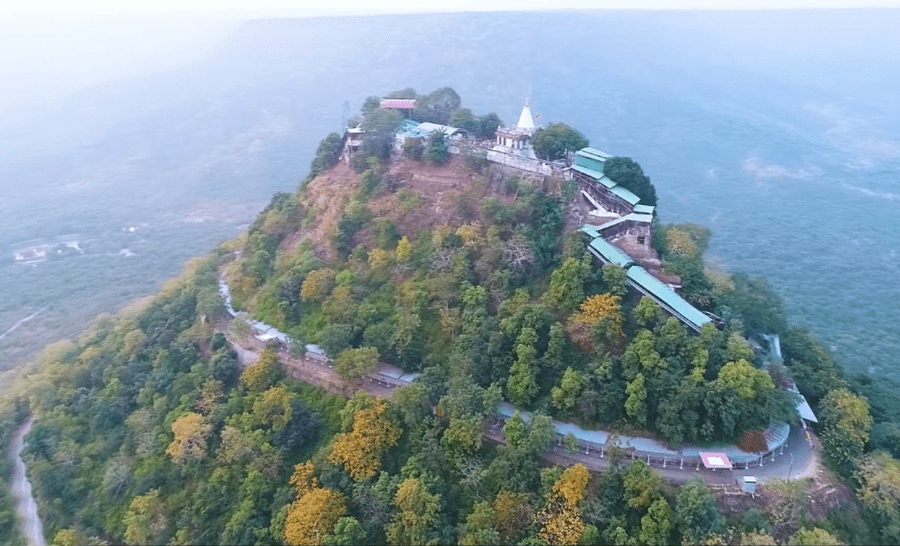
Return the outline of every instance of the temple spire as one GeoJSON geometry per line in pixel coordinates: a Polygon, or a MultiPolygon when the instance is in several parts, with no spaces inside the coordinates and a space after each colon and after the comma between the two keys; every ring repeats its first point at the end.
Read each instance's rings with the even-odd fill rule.
{"type": "Polygon", "coordinates": [[[534,129],[535,126],[531,111],[527,99],[520,115],[517,125],[517,128],[528,129],[534,129]]]}

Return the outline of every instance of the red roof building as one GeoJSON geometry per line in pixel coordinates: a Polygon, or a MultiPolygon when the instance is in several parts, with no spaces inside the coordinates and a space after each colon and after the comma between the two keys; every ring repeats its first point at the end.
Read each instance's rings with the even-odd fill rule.
{"type": "Polygon", "coordinates": [[[385,109],[414,109],[416,100],[414,99],[380,99],[380,108],[385,109]]]}

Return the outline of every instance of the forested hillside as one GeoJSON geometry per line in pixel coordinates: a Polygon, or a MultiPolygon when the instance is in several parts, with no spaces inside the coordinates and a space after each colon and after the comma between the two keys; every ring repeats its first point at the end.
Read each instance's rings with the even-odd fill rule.
{"type": "Polygon", "coordinates": [[[324,139],[310,175],[293,194],[277,194],[244,236],[195,261],[151,301],[99,321],[78,340],[48,347],[27,389],[35,422],[25,453],[47,535],[57,544],[659,544],[682,543],[737,544],[819,544],[896,538],[897,497],[874,484],[900,484],[897,461],[884,454],[865,455],[872,421],[865,400],[845,389],[834,364],[806,333],[788,328],[777,299],[760,280],[704,272],[703,255],[710,233],[699,226],[656,226],[656,240],[666,268],[684,278],[684,296],[701,308],[729,311],[721,328],[709,325],[696,335],[627,286],[622,268],[599,265],[587,251],[584,237],[567,224],[565,183],[495,175],[483,161],[434,153],[442,137],[433,137],[403,158],[385,153],[380,139],[391,132],[390,114],[370,105],[361,122],[373,128],[352,165],[338,164],[335,137],[324,139]],[[579,464],[562,468],[540,459],[556,437],[551,418],[661,439],[669,443],[739,441],[773,421],[796,419],[795,398],[781,387],[792,377],[823,413],[825,447],[836,470],[856,480],[865,520],[855,504],[834,517],[806,511],[802,483],[773,485],[772,502],[739,516],[721,514],[712,491],[699,479],[674,487],[643,463],[613,454],[610,469],[593,474],[579,464]],[[227,317],[218,289],[220,274],[228,280],[235,306],[305,342],[322,346],[346,381],[347,398],[290,378],[273,347],[243,369],[230,342],[247,323],[227,317]],[[386,400],[353,391],[354,381],[382,361],[422,375],[386,400]],[[502,444],[484,439],[484,427],[502,399],[533,413],[528,422],[516,416],[505,423],[502,444]],[[784,333],[785,367],[769,366],[750,341],[768,332],[784,333]]]}

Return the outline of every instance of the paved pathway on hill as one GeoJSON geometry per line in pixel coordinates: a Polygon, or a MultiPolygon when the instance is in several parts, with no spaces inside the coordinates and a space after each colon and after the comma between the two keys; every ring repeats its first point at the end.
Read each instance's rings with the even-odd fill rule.
{"type": "MultiPolygon", "coordinates": [[[[787,439],[780,448],[757,460],[734,464],[733,470],[707,470],[686,454],[708,450],[684,445],[680,451],[685,454],[683,460],[679,455],[651,439],[618,435],[616,439],[619,445],[626,445],[636,448],[625,455],[626,459],[641,458],[663,474],[667,479],[678,482],[698,475],[711,484],[735,484],[739,476],[752,475],[762,482],[772,478],[795,479],[814,476],[818,470],[818,461],[814,447],[814,438],[795,425],[791,426],[787,439]]],[[[349,385],[325,362],[315,359],[293,356],[283,348],[278,355],[291,376],[322,387],[331,392],[347,395],[353,391],[362,390],[377,397],[388,398],[394,390],[407,382],[399,379],[401,371],[395,367],[383,363],[366,377],[349,385]]],[[[603,446],[597,445],[583,446],[574,454],[558,445],[543,455],[544,459],[561,464],[580,462],[592,469],[601,470],[608,466],[609,460],[603,446]]],[[[219,327],[237,353],[241,366],[245,367],[256,361],[265,344],[251,335],[239,341],[229,332],[230,318],[219,327]]],[[[571,423],[554,421],[555,428],[561,435],[580,428],[571,423]]],[[[485,436],[494,441],[504,441],[498,427],[486,427],[485,436]]],[[[593,431],[607,439],[610,433],[603,431],[593,431]]],[[[512,413],[500,410],[508,417],[512,413]]],[[[229,312],[236,315],[229,305],[229,312]]]]}

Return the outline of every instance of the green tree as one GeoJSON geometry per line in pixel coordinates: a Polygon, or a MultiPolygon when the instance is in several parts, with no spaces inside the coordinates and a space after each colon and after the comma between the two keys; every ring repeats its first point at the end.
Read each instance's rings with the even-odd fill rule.
{"type": "Polygon", "coordinates": [[[879,531],[885,543],[900,544],[900,461],[883,452],[876,452],[867,455],[860,460],[855,477],[859,484],[857,492],[859,499],[865,508],[875,526],[879,531]]]}
{"type": "Polygon", "coordinates": [[[488,114],[477,118],[478,126],[476,130],[475,136],[480,139],[488,139],[492,140],[495,138],[497,130],[502,123],[502,121],[496,113],[490,113],[488,114]]]}
{"type": "Polygon", "coordinates": [[[160,543],[164,536],[168,527],[168,510],[160,495],[159,489],[154,489],[146,494],[134,498],[130,504],[127,512],[124,517],[125,529],[125,540],[132,544],[155,544],[160,543]]]}
{"type": "Polygon", "coordinates": [[[641,525],[638,537],[642,544],[658,546],[665,546],[672,543],[671,538],[671,534],[673,527],[673,516],[668,503],[665,498],[657,498],[649,507],[646,515],[641,518],[641,525]]]}
{"type": "Polygon", "coordinates": [[[403,144],[403,153],[405,157],[416,161],[420,161],[423,159],[425,151],[425,145],[422,138],[406,138],[403,144]]]}
{"type": "Polygon", "coordinates": [[[590,273],[590,265],[580,260],[573,258],[568,258],[551,274],[550,283],[544,298],[547,303],[567,314],[575,310],[584,299],[584,283],[590,273]]]}
{"type": "Polygon", "coordinates": [[[430,493],[424,483],[418,479],[410,478],[403,481],[398,487],[393,503],[399,510],[386,530],[388,541],[394,545],[415,545],[426,544],[433,526],[437,520],[440,499],[439,495],[430,493]]]}
{"type": "Polygon", "coordinates": [[[602,271],[603,280],[608,292],[613,295],[621,297],[625,295],[627,291],[627,275],[625,271],[620,265],[610,263],[603,266],[602,271]]]}
{"type": "Polygon", "coordinates": [[[651,329],[656,325],[662,315],[660,307],[650,297],[643,296],[633,310],[633,316],[638,326],[642,328],[651,329]]]}
{"type": "Polygon", "coordinates": [[[338,519],[331,533],[325,537],[323,544],[326,546],[354,546],[364,543],[366,534],[362,525],[356,518],[344,516],[338,519]]]}
{"type": "Polygon", "coordinates": [[[331,133],[324,139],[320,143],[316,151],[316,155],[312,162],[310,169],[310,176],[316,176],[320,173],[336,165],[340,157],[343,141],[342,137],[336,133],[331,133]]]}
{"type": "Polygon", "coordinates": [[[359,159],[355,164],[357,171],[362,172],[368,167],[367,158],[373,156],[384,162],[388,159],[393,148],[394,134],[402,122],[402,116],[397,110],[385,110],[377,107],[366,115],[361,127],[364,131],[358,155],[359,159]]]}
{"type": "Polygon", "coordinates": [[[417,99],[413,116],[416,119],[423,121],[441,124],[448,124],[452,113],[460,108],[461,102],[460,96],[450,87],[443,87],[417,99]]]}
{"type": "Polygon", "coordinates": [[[630,191],[640,198],[642,204],[656,207],[657,199],[655,188],[638,163],[627,157],[614,157],[607,160],[604,164],[604,174],[617,183],[630,191]]]}
{"type": "Polygon", "coordinates": [[[647,395],[643,373],[638,372],[632,381],[627,384],[626,391],[627,397],[625,403],[625,411],[629,418],[638,426],[645,426],[647,419],[647,405],[646,401],[647,395]]]}
{"type": "Polygon", "coordinates": [[[542,159],[549,160],[566,159],[569,153],[579,150],[588,146],[589,142],[585,136],[568,125],[561,123],[552,123],[536,130],[532,138],[532,146],[537,156],[542,159]]]}
{"type": "Polygon", "coordinates": [[[379,361],[379,354],[377,349],[373,347],[361,347],[359,348],[352,348],[343,350],[334,361],[333,367],[344,380],[351,381],[364,375],[377,368],[379,361]]]}
{"type": "Polygon", "coordinates": [[[625,502],[628,507],[643,512],[648,509],[657,498],[661,497],[663,485],[662,477],[645,463],[638,459],[629,464],[623,477],[623,485],[625,493],[625,502]]]}
{"type": "Polygon", "coordinates": [[[450,153],[447,141],[447,137],[446,133],[437,130],[429,133],[426,149],[426,156],[431,162],[437,165],[443,164],[449,159],[450,153]]]}
{"type": "Polygon", "coordinates": [[[537,334],[533,328],[527,327],[522,329],[517,339],[515,350],[517,358],[510,370],[509,378],[507,384],[507,390],[510,401],[519,406],[523,406],[528,404],[537,391],[536,374],[536,357],[537,351],[535,346],[537,342],[537,334]]]}
{"type": "Polygon", "coordinates": [[[821,528],[811,528],[813,529],[802,528],[795,533],[786,544],[793,546],[841,546],[844,544],[826,530],[821,528]]]}
{"type": "Polygon", "coordinates": [[[460,533],[460,544],[464,546],[485,546],[502,544],[500,534],[496,528],[497,524],[497,519],[495,510],[492,504],[488,502],[478,502],[473,507],[473,511],[467,516],[465,524],[460,533]]]}
{"type": "Polygon", "coordinates": [[[449,121],[449,125],[455,127],[463,129],[473,135],[478,131],[479,127],[478,121],[472,113],[471,109],[465,108],[459,108],[453,112],[449,121]]]}
{"type": "Polygon", "coordinates": [[[721,532],[724,528],[724,523],[721,515],[717,509],[715,499],[703,481],[698,478],[694,478],[681,487],[676,497],[675,521],[680,532],[687,543],[698,544],[711,535],[721,532]]]}
{"type": "Polygon", "coordinates": [[[583,374],[571,368],[567,368],[564,373],[559,385],[551,389],[551,397],[553,405],[559,408],[567,411],[573,408],[577,400],[583,392],[587,384],[587,380],[583,374]]]}
{"type": "Polygon", "coordinates": [[[844,388],[830,391],[820,403],[819,410],[824,428],[822,443],[826,453],[846,477],[854,471],[857,460],[862,456],[864,448],[869,439],[869,432],[873,423],[866,399],[844,388]]]}

